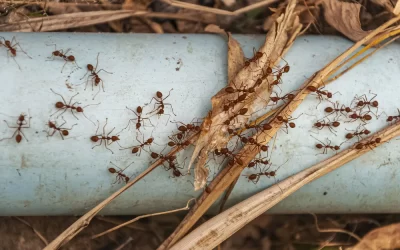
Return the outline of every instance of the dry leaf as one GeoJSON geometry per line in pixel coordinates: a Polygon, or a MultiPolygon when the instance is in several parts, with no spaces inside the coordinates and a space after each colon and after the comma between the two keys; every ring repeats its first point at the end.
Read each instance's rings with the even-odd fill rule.
{"type": "Polygon", "coordinates": [[[393,5],[391,0],[373,0],[371,1],[383,7],[390,12],[393,13],[393,5]]]}
{"type": "Polygon", "coordinates": [[[333,27],[344,35],[350,39],[354,41],[358,41],[365,37],[369,32],[362,30],[360,21],[359,16],[361,5],[357,3],[341,2],[337,0],[326,0],[323,2],[324,8],[324,12],[326,21],[333,27]]]}
{"type": "Polygon", "coordinates": [[[206,32],[220,34],[226,34],[225,30],[221,29],[218,25],[212,24],[210,24],[206,26],[204,30],[206,32]]]}
{"type": "Polygon", "coordinates": [[[395,7],[393,11],[393,14],[398,15],[400,14],[400,1],[398,0],[395,7]]]}
{"type": "Polygon", "coordinates": [[[400,248],[400,223],[395,224],[391,224],[391,225],[378,228],[370,232],[356,245],[351,250],[373,250],[392,249],[396,249],[400,248]]]}

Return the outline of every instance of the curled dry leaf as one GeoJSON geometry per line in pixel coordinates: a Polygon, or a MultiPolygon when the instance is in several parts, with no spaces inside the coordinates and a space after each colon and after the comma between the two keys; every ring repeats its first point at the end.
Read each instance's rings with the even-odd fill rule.
{"type": "Polygon", "coordinates": [[[400,249],[400,223],[391,224],[391,225],[378,228],[370,232],[356,245],[351,250],[370,250],[393,249],[400,249]]]}
{"type": "Polygon", "coordinates": [[[357,3],[342,2],[335,0],[324,0],[323,4],[324,8],[325,18],[328,23],[337,30],[350,39],[354,41],[358,41],[365,37],[369,32],[362,30],[360,21],[359,16],[361,5],[357,3]]]}

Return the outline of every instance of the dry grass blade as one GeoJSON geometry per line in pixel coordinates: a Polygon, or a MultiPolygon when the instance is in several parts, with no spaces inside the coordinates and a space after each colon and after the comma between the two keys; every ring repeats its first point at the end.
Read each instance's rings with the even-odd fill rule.
{"type": "MultiPolygon", "coordinates": [[[[193,250],[198,249],[212,249],[248,223],[305,185],[333,171],[354,159],[372,150],[373,149],[367,147],[361,150],[356,149],[355,146],[341,152],[334,156],[300,172],[280,182],[228,209],[224,212],[214,217],[197,228],[190,233],[184,238],[169,249],[174,250],[185,249],[189,249],[193,250]]],[[[363,140],[358,143],[364,143],[368,142],[373,138],[381,138],[381,142],[376,146],[378,146],[400,135],[400,122],[397,122],[363,140]]],[[[400,233],[400,229],[398,226],[397,233],[400,233]]],[[[361,249],[369,249],[367,248],[358,248],[361,249]]]]}
{"type": "Polygon", "coordinates": [[[17,217],[13,217],[18,220],[32,229],[33,231],[47,247],[48,243],[49,244],[46,238],[38,231],[31,225],[26,221],[21,218],[17,217]]]}
{"type": "Polygon", "coordinates": [[[163,0],[163,2],[164,2],[171,5],[172,6],[181,8],[194,10],[199,11],[216,14],[220,15],[235,16],[239,15],[252,10],[258,8],[271,4],[278,1],[279,0],[264,0],[262,1],[245,7],[232,12],[232,11],[223,10],[221,9],[208,7],[189,3],[179,1],[175,0],[163,0]]]}
{"type": "Polygon", "coordinates": [[[190,202],[194,200],[194,198],[188,201],[185,207],[177,209],[161,212],[143,215],[137,217],[133,219],[123,223],[117,226],[103,232],[95,235],[91,237],[91,239],[95,239],[109,233],[114,231],[118,229],[126,226],[143,218],[144,218],[161,215],[173,213],[181,211],[188,210],[190,202]]]}
{"type": "Polygon", "coordinates": [[[367,234],[359,243],[352,248],[352,250],[371,250],[394,249],[400,249],[400,223],[395,223],[397,224],[393,224],[375,229],[367,234]]]}
{"type": "Polygon", "coordinates": [[[122,19],[132,17],[153,17],[179,19],[196,22],[210,23],[210,20],[203,18],[199,18],[184,14],[166,13],[155,13],[144,11],[118,10],[113,11],[99,11],[85,12],[71,13],[39,18],[31,18],[30,20],[16,23],[12,23],[0,25],[0,31],[7,32],[19,31],[22,32],[28,32],[32,31],[33,27],[37,27],[42,26],[40,31],[52,31],[98,24],[122,19]]]}
{"type": "MultiPolygon", "coordinates": [[[[195,174],[203,168],[208,159],[208,153],[217,148],[222,148],[228,143],[229,139],[227,132],[228,127],[225,123],[227,120],[232,121],[229,126],[231,128],[240,128],[241,124],[247,123],[250,116],[236,116],[235,120],[230,120],[232,114],[236,114],[241,110],[245,109],[247,114],[253,113],[253,111],[262,109],[269,100],[270,92],[270,87],[269,82],[273,81],[272,73],[264,80],[258,86],[253,93],[249,93],[243,102],[239,102],[227,112],[223,109],[224,104],[229,103],[232,99],[237,98],[235,93],[227,94],[224,87],[211,99],[212,105],[211,117],[209,122],[213,125],[208,129],[202,131],[198,140],[189,165],[189,169],[196,159],[195,174]],[[258,97],[263,95],[264,99],[258,97]]],[[[229,82],[229,87],[236,88],[236,84],[248,88],[256,86],[256,82],[264,72],[263,70],[268,67],[276,65],[283,53],[290,47],[301,28],[301,24],[298,23],[298,19],[293,13],[295,6],[295,1],[291,1],[287,7],[286,12],[279,17],[276,22],[267,35],[265,43],[258,51],[263,55],[258,61],[250,63],[249,66],[242,68],[236,75],[233,80],[229,82]]],[[[194,184],[196,191],[204,186],[207,180],[206,176],[196,176],[194,184]]]]}
{"type": "Polygon", "coordinates": [[[362,30],[360,21],[359,16],[361,6],[359,3],[355,3],[343,2],[335,0],[324,0],[324,12],[326,21],[333,27],[340,32],[350,39],[354,41],[358,41],[365,37],[369,32],[362,30]]]}
{"type": "Polygon", "coordinates": [[[132,236],[131,238],[130,236],[124,243],[117,248],[113,250],[121,250],[133,240],[132,236]]]}
{"type": "MultiPolygon", "coordinates": [[[[238,154],[247,157],[241,158],[243,165],[234,164],[233,166],[225,169],[213,180],[209,186],[213,192],[207,194],[203,192],[202,196],[198,199],[198,203],[192,209],[174,232],[158,249],[165,249],[172,245],[185,235],[199,218],[200,218],[222,193],[240,174],[245,166],[255,157],[258,152],[254,147],[246,145],[238,154]]],[[[253,137],[256,141],[265,144],[273,137],[280,128],[281,124],[276,117],[279,115],[285,117],[287,117],[291,115],[309,93],[306,88],[309,86],[323,86],[322,80],[329,76],[343,60],[348,57],[367,41],[371,40],[388,27],[400,20],[400,15],[390,20],[369,34],[364,38],[355,44],[319,71],[318,71],[300,87],[300,91],[296,94],[295,98],[283,106],[273,117],[269,123],[272,127],[268,134],[256,133],[253,137]]]]}
{"type": "Polygon", "coordinates": [[[319,227],[318,220],[317,216],[315,214],[311,213],[315,221],[315,225],[318,232],[323,233],[342,233],[347,234],[352,237],[358,240],[359,242],[361,239],[361,238],[355,234],[349,231],[343,229],[337,228],[330,228],[322,229],[319,227]]]}

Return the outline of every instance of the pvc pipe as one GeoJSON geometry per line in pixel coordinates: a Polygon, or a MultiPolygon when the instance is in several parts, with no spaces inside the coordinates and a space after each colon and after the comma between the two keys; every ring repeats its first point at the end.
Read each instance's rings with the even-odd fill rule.
{"type": "MultiPolygon", "coordinates": [[[[170,120],[188,123],[194,118],[204,117],[210,108],[210,98],[226,84],[227,52],[226,40],[214,35],[96,34],[48,33],[2,33],[7,40],[14,36],[32,60],[18,49],[15,59],[22,69],[10,58],[6,58],[6,49],[0,46],[0,75],[2,80],[0,84],[0,118],[14,124],[19,113],[29,113],[31,117],[30,127],[22,130],[29,142],[23,140],[17,144],[14,139],[0,141],[0,190],[0,215],[69,215],[82,214],[121,187],[122,183],[113,183],[116,177],[107,171],[111,161],[122,168],[134,162],[125,172],[128,176],[136,175],[147,168],[151,159],[148,153],[142,152],[141,157],[133,156],[129,150],[120,150],[117,144],[109,146],[114,155],[103,146],[92,148],[95,144],[89,138],[96,133],[96,127],[81,114],[77,114],[78,120],[68,112],[63,114],[67,128],[77,123],[63,141],[58,134],[48,138],[45,131],[50,115],[56,111],[54,106],[61,98],[51,92],[50,88],[68,99],[79,92],[75,99],[83,105],[101,103],[84,109],[86,116],[95,123],[99,120],[101,129],[108,117],[107,132],[116,127],[115,132],[121,131],[134,116],[125,106],[132,108],[149,103],[157,90],[165,94],[173,87],[167,101],[172,104],[176,118],[168,106],[164,112],[171,115],[170,120]],[[82,79],[88,63],[95,65],[100,52],[98,68],[112,73],[99,72],[106,89],[91,100],[97,89],[92,91],[90,85],[85,92],[86,78],[82,79]],[[76,69],[72,63],[67,63],[60,74],[64,61],[60,58],[47,60],[54,48],[55,43],[58,49],[70,49],[81,69],[76,69]]],[[[296,213],[309,212],[322,213],[399,212],[400,202],[397,195],[400,191],[398,169],[400,157],[399,142],[395,140],[380,147],[334,172],[306,186],[272,209],[273,213],[296,213]]],[[[273,167],[281,165],[276,179],[283,179],[324,159],[330,155],[316,155],[315,141],[310,134],[325,142],[325,138],[329,137],[334,145],[344,141],[345,128],[356,129],[357,123],[341,123],[336,136],[328,131],[312,129],[313,122],[324,116],[323,110],[329,103],[323,102],[316,108],[318,101],[311,95],[292,116],[303,114],[296,122],[297,127],[288,133],[279,132],[272,154],[273,167]]],[[[397,80],[400,76],[400,52],[398,44],[391,44],[326,88],[333,93],[338,92],[333,99],[348,105],[356,95],[366,94],[370,91],[378,94],[379,111],[396,115],[399,102],[397,80]]],[[[160,167],[119,197],[103,210],[101,214],[140,214],[167,210],[182,206],[191,198],[201,194],[192,190],[192,176],[170,178],[171,174],[160,167]]],[[[305,36],[297,39],[293,47],[285,57],[292,70],[283,76],[282,93],[294,90],[303,83],[305,79],[350,46],[351,42],[337,37],[305,36]]],[[[152,118],[153,127],[147,125],[141,129],[145,139],[152,135],[158,144],[165,145],[171,132],[176,130],[176,124],[170,123],[167,116],[152,118]]],[[[263,178],[255,185],[244,177],[238,182],[227,205],[231,205],[275,183],[278,180],[263,178]]],[[[247,56],[251,57],[253,47],[259,47],[265,39],[261,36],[235,36],[242,45],[247,56]]],[[[120,133],[120,144],[124,146],[136,145],[134,126],[120,133]]],[[[385,126],[386,116],[382,115],[379,120],[367,125],[368,130],[375,131],[385,126]]],[[[3,122],[0,125],[0,138],[10,137],[14,131],[3,122]]],[[[192,154],[190,149],[179,155],[181,161],[192,154]]],[[[160,152],[165,147],[154,145],[152,151],[160,152]]],[[[211,172],[219,166],[210,165],[211,172]]],[[[151,105],[145,108],[145,114],[151,109],[151,105]]],[[[352,144],[344,143],[343,148],[352,144]]],[[[245,169],[244,174],[252,172],[245,169]]]]}

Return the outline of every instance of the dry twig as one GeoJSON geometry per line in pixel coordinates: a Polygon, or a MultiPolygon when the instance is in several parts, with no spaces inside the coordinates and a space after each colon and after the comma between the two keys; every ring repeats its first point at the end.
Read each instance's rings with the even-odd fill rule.
{"type": "Polygon", "coordinates": [[[33,231],[47,247],[48,243],[49,244],[46,238],[38,231],[31,225],[26,221],[21,218],[17,217],[13,217],[18,220],[32,229],[33,231]]]}

